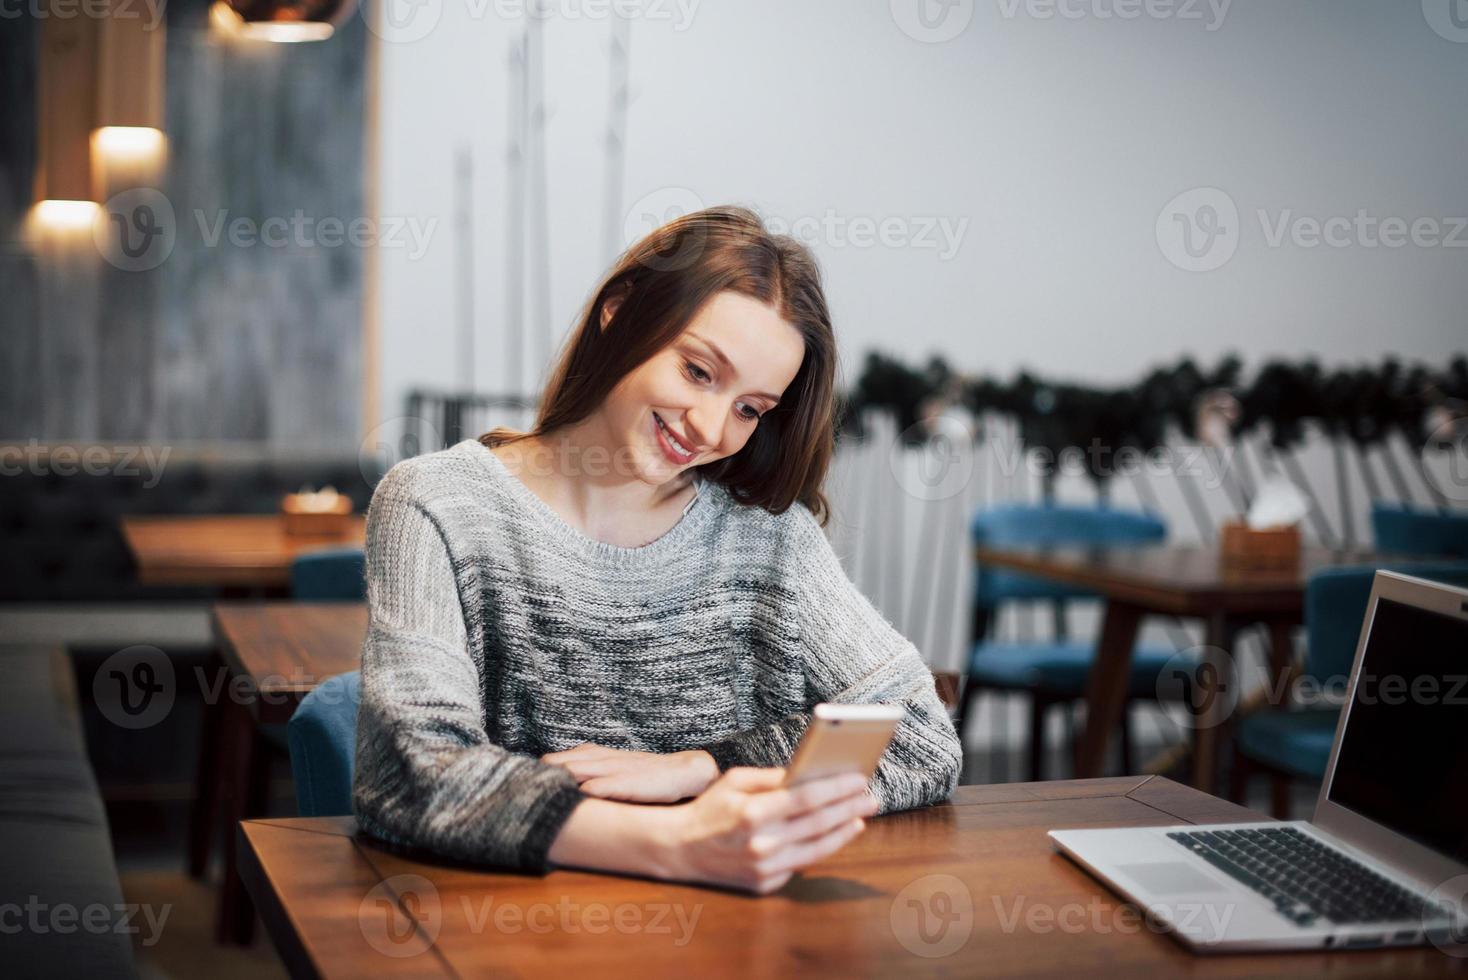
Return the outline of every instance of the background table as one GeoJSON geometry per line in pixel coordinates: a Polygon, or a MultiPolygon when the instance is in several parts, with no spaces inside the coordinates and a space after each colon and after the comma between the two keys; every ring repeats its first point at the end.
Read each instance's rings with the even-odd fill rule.
{"type": "Polygon", "coordinates": [[[291,561],[300,553],[327,548],[364,545],[365,517],[353,514],[348,532],[339,535],[295,536],[286,534],[281,514],[255,515],[157,516],[125,516],[120,519],[122,534],[137,564],[139,578],[144,584],[283,589],[288,586],[291,561]]]}
{"type": "MultiPolygon", "coordinates": [[[[196,807],[191,819],[188,864],[194,877],[203,877],[222,813],[231,840],[238,821],[266,812],[270,755],[280,749],[269,744],[260,727],[285,725],[305,696],[328,677],[358,669],[368,617],[365,603],[232,602],[215,604],[212,617],[217,648],[227,674],[219,700],[205,708],[205,730],[195,789],[196,807]]],[[[220,940],[248,941],[254,914],[237,874],[235,848],[227,846],[217,928],[220,940]]]]}
{"type": "MultiPolygon", "coordinates": [[[[1232,653],[1234,633],[1242,626],[1261,622],[1270,630],[1270,671],[1277,678],[1290,667],[1293,629],[1303,621],[1304,587],[1312,575],[1326,568],[1391,560],[1370,552],[1305,548],[1296,567],[1274,571],[1246,571],[1223,566],[1216,548],[1170,546],[1106,549],[1003,549],[980,546],[974,553],[979,563],[1035,575],[1093,592],[1107,600],[1094,664],[1088,680],[1086,721],[1077,739],[1075,773],[1081,779],[1102,774],[1110,732],[1118,725],[1125,701],[1129,666],[1143,616],[1156,613],[1203,619],[1205,627],[1204,647],[1232,653]]],[[[1227,726],[1209,723],[1193,728],[1193,785],[1210,793],[1215,789],[1219,732],[1227,726]]],[[[1236,683],[1229,659],[1215,658],[1221,685],[1236,683]]]]}
{"type": "Polygon", "coordinates": [[[1052,848],[1045,831],[1061,827],[1159,825],[1268,819],[1250,811],[1157,776],[960,787],[948,803],[871,819],[856,842],[767,896],[570,870],[556,870],[543,877],[476,869],[385,848],[357,834],[352,818],[247,821],[240,830],[241,868],[278,950],[295,976],[751,976],[909,976],[918,975],[1175,977],[1299,976],[1317,972],[1338,978],[1468,975],[1468,961],[1453,960],[1431,948],[1384,951],[1194,956],[1172,938],[1127,918],[1118,897],[1052,848]],[[635,914],[650,927],[657,908],[669,908],[670,932],[625,928],[635,914]],[[501,905],[517,910],[496,921],[501,905]]]}

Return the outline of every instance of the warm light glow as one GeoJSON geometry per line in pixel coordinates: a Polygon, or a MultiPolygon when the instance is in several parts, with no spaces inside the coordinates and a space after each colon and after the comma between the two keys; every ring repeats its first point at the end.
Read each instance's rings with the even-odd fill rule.
{"type": "Polygon", "coordinates": [[[106,126],[93,131],[94,148],[106,158],[117,161],[136,161],[141,162],[156,159],[161,155],[166,142],[164,135],[160,129],[147,127],[106,126]]]}
{"type": "Polygon", "coordinates": [[[224,33],[232,35],[237,33],[239,27],[242,23],[242,18],[222,0],[218,0],[210,6],[209,18],[214,27],[224,33]]]}
{"type": "Polygon", "coordinates": [[[277,22],[265,23],[253,23],[245,22],[236,30],[239,35],[249,39],[285,43],[320,41],[330,38],[334,32],[333,26],[327,23],[309,22],[281,23],[277,22]]]}
{"type": "Polygon", "coordinates": [[[82,229],[92,226],[100,207],[96,202],[84,200],[70,200],[48,199],[40,202],[35,206],[34,215],[37,222],[49,228],[62,229],[82,229]]]}
{"type": "Polygon", "coordinates": [[[334,34],[334,28],[330,23],[309,21],[289,22],[246,22],[240,15],[221,0],[217,0],[210,8],[210,19],[215,28],[225,33],[246,39],[284,43],[294,43],[326,40],[334,34]]]}

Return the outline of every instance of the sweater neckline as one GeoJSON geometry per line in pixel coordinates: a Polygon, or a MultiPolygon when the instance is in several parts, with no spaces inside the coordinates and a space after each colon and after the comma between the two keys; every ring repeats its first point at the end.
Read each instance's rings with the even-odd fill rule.
{"type": "Polygon", "coordinates": [[[590,560],[619,565],[630,565],[652,560],[674,551],[707,524],[716,508],[717,486],[695,473],[696,496],[676,523],[653,541],[637,547],[625,547],[604,542],[591,537],[572,525],[537,495],[489,448],[472,437],[459,445],[477,456],[489,471],[538,522],[550,538],[590,560]]]}

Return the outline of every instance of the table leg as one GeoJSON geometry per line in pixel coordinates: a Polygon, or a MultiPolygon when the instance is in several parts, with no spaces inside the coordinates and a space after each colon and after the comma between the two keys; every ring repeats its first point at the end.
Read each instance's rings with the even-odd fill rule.
{"type": "Polygon", "coordinates": [[[1106,606],[1097,652],[1087,683],[1086,701],[1087,705],[1086,720],[1076,744],[1075,774],[1077,778],[1093,778],[1102,776],[1110,734],[1120,721],[1127,694],[1130,664],[1143,613],[1142,608],[1111,599],[1106,606]]]}
{"type": "Polygon", "coordinates": [[[1269,702],[1268,707],[1275,710],[1286,708],[1288,704],[1289,687],[1293,679],[1295,668],[1294,633],[1295,622],[1287,619],[1276,619],[1269,623],[1270,639],[1269,650],[1270,676],[1269,702]]]}
{"type": "Polygon", "coordinates": [[[1224,613],[1213,613],[1205,619],[1204,664],[1211,664],[1213,669],[1199,669],[1197,677],[1204,713],[1197,718],[1193,734],[1193,787],[1207,793],[1214,794],[1218,768],[1218,758],[1231,707],[1237,703],[1236,691],[1237,679],[1233,661],[1234,630],[1224,613]]]}
{"type": "MultiPolygon", "coordinates": [[[[1295,675],[1294,638],[1294,622],[1287,620],[1272,620],[1270,624],[1270,683],[1269,702],[1265,710],[1281,710],[1287,708],[1289,703],[1289,689],[1295,675]]],[[[1289,819],[1291,799],[1291,780],[1284,774],[1277,772],[1270,774],[1271,804],[1271,815],[1279,819],[1289,819]]]]}
{"type": "MultiPolygon", "coordinates": [[[[189,832],[188,855],[188,869],[191,877],[201,880],[207,876],[213,843],[218,836],[219,829],[221,757],[224,751],[222,726],[220,722],[223,705],[209,700],[207,687],[201,691],[202,707],[201,741],[197,765],[189,832]]],[[[216,653],[210,664],[211,673],[223,670],[222,662],[216,653]]]]}
{"type": "Polygon", "coordinates": [[[236,837],[240,821],[264,815],[268,785],[268,747],[262,743],[256,724],[247,707],[227,698],[221,704],[227,756],[225,811],[227,828],[224,875],[220,888],[215,941],[222,943],[248,944],[253,936],[254,907],[238,873],[236,837]]]}

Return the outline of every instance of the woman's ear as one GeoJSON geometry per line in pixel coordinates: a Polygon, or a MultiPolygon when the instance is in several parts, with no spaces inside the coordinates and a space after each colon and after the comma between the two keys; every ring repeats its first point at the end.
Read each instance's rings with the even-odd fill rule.
{"type": "Polygon", "coordinates": [[[605,330],[620,307],[625,295],[625,290],[620,290],[607,297],[602,306],[600,322],[600,329],[605,330]]]}

